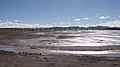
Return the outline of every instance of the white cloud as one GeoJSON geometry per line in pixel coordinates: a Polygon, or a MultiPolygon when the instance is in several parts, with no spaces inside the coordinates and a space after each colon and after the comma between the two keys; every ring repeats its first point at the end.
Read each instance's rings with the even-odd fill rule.
{"type": "Polygon", "coordinates": [[[13,20],[16,22],[18,22],[18,20],[13,20]]]}
{"type": "Polygon", "coordinates": [[[106,19],[110,18],[110,16],[100,16],[99,19],[106,19]]]}
{"type": "Polygon", "coordinates": [[[2,22],[1,19],[0,22],[2,22]]]}
{"type": "Polygon", "coordinates": [[[119,18],[120,16],[120,15],[118,16],[119,18]]]}
{"type": "Polygon", "coordinates": [[[22,22],[22,20],[14,20],[14,22],[22,22]]]}
{"type": "Polygon", "coordinates": [[[81,19],[77,18],[73,20],[76,21],[74,22],[80,23],[81,19]]]}
{"type": "Polygon", "coordinates": [[[116,27],[120,27],[120,20],[116,20],[112,21],[104,22],[97,25],[103,26],[116,27]]]}
{"type": "Polygon", "coordinates": [[[86,20],[90,20],[89,19],[88,17],[86,17],[82,19],[86,20]]]}

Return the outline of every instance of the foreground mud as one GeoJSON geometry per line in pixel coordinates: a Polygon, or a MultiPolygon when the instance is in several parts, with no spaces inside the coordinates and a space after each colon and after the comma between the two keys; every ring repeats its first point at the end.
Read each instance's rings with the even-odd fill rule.
{"type": "Polygon", "coordinates": [[[39,54],[25,53],[16,53],[4,51],[0,51],[0,67],[119,67],[120,65],[120,58],[106,57],[96,57],[85,55],[81,56],[69,55],[47,55],[47,56],[39,54]]]}

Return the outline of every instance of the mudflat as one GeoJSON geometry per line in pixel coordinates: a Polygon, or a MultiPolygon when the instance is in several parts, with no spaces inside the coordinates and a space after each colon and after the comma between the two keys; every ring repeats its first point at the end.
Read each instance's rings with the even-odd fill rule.
{"type": "Polygon", "coordinates": [[[66,32],[68,31],[62,32],[23,32],[5,31],[1,31],[0,34],[0,67],[119,67],[120,65],[120,59],[119,48],[120,50],[119,43],[120,45],[119,38],[119,33],[118,31],[90,31],[72,32],[66,32]],[[109,32],[107,33],[102,33],[104,32],[109,32]],[[79,53],[76,52],[81,52],[79,53]],[[116,33],[117,32],[117,35],[116,33]],[[52,52],[53,51],[55,52],[52,52]],[[100,52],[102,53],[99,53],[100,52]]]}

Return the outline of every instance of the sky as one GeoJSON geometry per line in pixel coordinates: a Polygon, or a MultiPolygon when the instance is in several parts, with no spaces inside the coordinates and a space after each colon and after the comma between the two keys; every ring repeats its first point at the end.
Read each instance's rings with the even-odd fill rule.
{"type": "Polygon", "coordinates": [[[74,25],[93,25],[98,24],[102,22],[114,21],[115,20],[120,20],[120,0],[0,0],[0,22],[5,21],[12,21],[20,23],[35,24],[41,24],[46,25],[44,24],[51,25],[69,25],[67,26],[74,25]]]}

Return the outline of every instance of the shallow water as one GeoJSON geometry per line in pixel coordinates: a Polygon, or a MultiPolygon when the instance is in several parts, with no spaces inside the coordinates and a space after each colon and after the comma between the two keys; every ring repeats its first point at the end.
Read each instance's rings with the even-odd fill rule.
{"type": "Polygon", "coordinates": [[[4,48],[0,48],[0,50],[9,51],[16,52],[16,48],[14,47],[2,47],[4,48]]]}
{"type": "MultiPolygon", "coordinates": [[[[88,47],[97,47],[95,46],[102,48],[100,47],[109,46],[120,46],[120,32],[118,31],[84,31],[80,32],[72,32],[72,33],[70,32],[66,33],[68,32],[56,32],[59,34],[53,33],[51,34],[50,32],[49,35],[53,35],[55,37],[43,37],[32,39],[24,39],[19,41],[24,44],[23,49],[22,47],[18,49],[20,50],[19,51],[25,52],[36,53],[46,53],[50,55],[51,54],[59,54],[57,53],[62,54],[60,53],[67,54],[78,54],[76,55],[81,54],[96,55],[113,55],[113,56],[115,55],[120,56],[120,51],[119,49],[111,50],[107,50],[107,49],[104,51],[86,51],[88,50],[80,51],[75,51],[74,48],[72,50],[74,51],[64,50],[53,50],[50,48],[46,48],[42,49],[44,48],[38,49],[30,49],[31,46],[45,46],[43,47],[48,46],[46,47],[54,46],[54,49],[57,45],[57,47],[61,46],[59,47],[63,46],[61,47],[72,46],[70,47],[74,46],[81,47],[81,46],[88,47]],[[66,38],[57,39],[57,35],[58,37],[59,35],[70,36],[76,36],[71,38],[68,37],[66,38]],[[27,49],[25,48],[24,47],[27,47],[27,49]]],[[[12,47],[8,48],[0,48],[0,50],[11,51],[15,52],[18,50],[15,48],[11,48],[12,47]]],[[[44,35],[44,33],[40,33],[38,32],[33,35],[44,35]]],[[[46,32],[45,35],[47,34],[46,32]]]]}
{"type": "Polygon", "coordinates": [[[57,50],[51,50],[47,52],[59,53],[63,53],[76,54],[91,54],[89,55],[94,54],[111,54],[120,53],[120,52],[116,51],[109,50],[103,51],[69,51],[57,50]]]}

